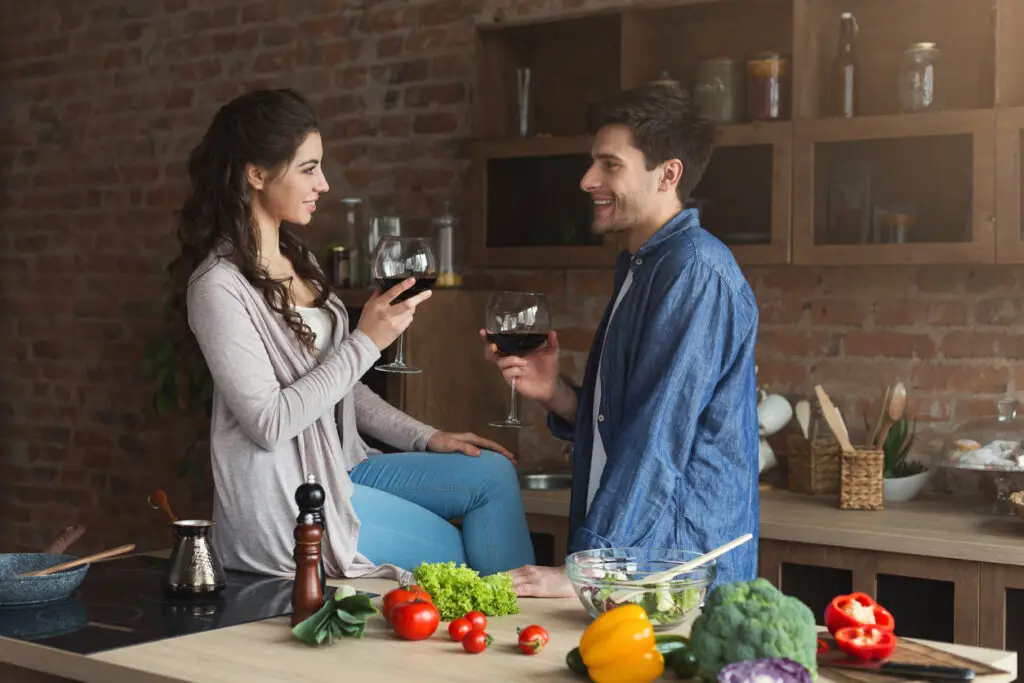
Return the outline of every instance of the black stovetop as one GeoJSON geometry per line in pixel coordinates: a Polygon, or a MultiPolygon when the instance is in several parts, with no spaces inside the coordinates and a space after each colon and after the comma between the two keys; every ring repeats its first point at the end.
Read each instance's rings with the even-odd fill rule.
{"type": "MultiPolygon", "coordinates": [[[[291,614],[292,580],[226,570],[226,588],[213,598],[174,598],[166,596],[161,589],[161,580],[167,560],[160,558],[136,556],[92,564],[79,590],[67,600],[36,606],[15,608],[0,608],[0,636],[22,640],[80,654],[87,654],[291,614]]],[[[326,593],[331,596],[335,589],[328,587],[326,593]]]]}

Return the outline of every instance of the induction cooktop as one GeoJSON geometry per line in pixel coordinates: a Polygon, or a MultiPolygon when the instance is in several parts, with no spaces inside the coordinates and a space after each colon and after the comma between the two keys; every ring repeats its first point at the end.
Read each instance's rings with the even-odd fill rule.
{"type": "MultiPolygon", "coordinates": [[[[0,608],[0,636],[26,641],[84,655],[291,614],[292,580],[234,571],[225,571],[226,588],[214,597],[175,598],[164,594],[160,584],[168,560],[149,556],[135,556],[93,564],[78,591],[68,599],[42,605],[0,608]]],[[[328,586],[325,597],[331,597],[335,589],[328,586]]]]}

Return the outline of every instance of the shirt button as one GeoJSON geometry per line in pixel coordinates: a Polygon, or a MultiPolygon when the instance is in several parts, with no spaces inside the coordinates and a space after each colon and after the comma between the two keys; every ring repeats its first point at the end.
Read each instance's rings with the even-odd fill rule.
{"type": "Polygon", "coordinates": [[[643,261],[643,259],[641,258],[636,258],[636,260],[635,261],[637,265],[642,265],[643,261]]]}
{"type": "Polygon", "coordinates": [[[598,418],[598,422],[602,422],[604,421],[604,417],[603,414],[599,414],[597,420],[598,418]]]}

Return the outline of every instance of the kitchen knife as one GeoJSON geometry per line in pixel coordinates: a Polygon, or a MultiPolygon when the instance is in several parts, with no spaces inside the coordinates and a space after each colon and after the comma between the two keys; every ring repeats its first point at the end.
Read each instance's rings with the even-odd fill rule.
{"type": "Polygon", "coordinates": [[[972,681],[975,675],[973,670],[966,668],[896,662],[859,662],[852,659],[846,660],[834,659],[826,662],[819,662],[819,666],[827,668],[843,668],[856,669],[884,675],[932,681],[972,681]]]}

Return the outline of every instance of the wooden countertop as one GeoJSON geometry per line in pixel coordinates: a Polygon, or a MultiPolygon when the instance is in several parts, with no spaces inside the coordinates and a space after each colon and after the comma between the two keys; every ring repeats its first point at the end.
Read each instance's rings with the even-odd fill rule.
{"type": "MultiPolygon", "coordinates": [[[[761,491],[760,538],[774,540],[1011,565],[1024,566],[1024,521],[1014,517],[999,517],[982,514],[944,498],[922,498],[904,503],[889,503],[883,511],[839,510],[837,495],[810,496],[783,490],[761,491]]],[[[568,515],[569,490],[524,491],[523,498],[527,513],[564,517],[568,515]]]]}
{"type": "MultiPolygon", "coordinates": [[[[469,655],[447,637],[446,627],[441,626],[431,639],[416,642],[396,641],[381,618],[372,619],[362,640],[344,640],[331,646],[312,648],[291,637],[288,618],[284,617],[119,649],[90,656],[76,655],[0,637],[0,661],[85,683],[249,683],[295,681],[306,683],[336,683],[341,680],[458,683],[479,683],[483,681],[579,681],[564,665],[565,654],[576,645],[589,620],[576,598],[548,600],[522,598],[520,602],[521,615],[491,619],[488,630],[496,641],[483,654],[469,655]],[[540,654],[532,656],[521,655],[515,648],[517,627],[538,623],[548,630],[552,641],[540,654]]],[[[933,645],[1008,672],[1004,675],[976,677],[977,683],[1008,683],[1016,678],[1017,658],[1015,653],[948,644],[933,645]]],[[[332,585],[347,584],[382,594],[396,584],[385,580],[330,581],[332,585]]],[[[828,683],[827,671],[822,672],[817,681],[828,683]]],[[[686,633],[686,624],[677,630],[686,633]]]]}

